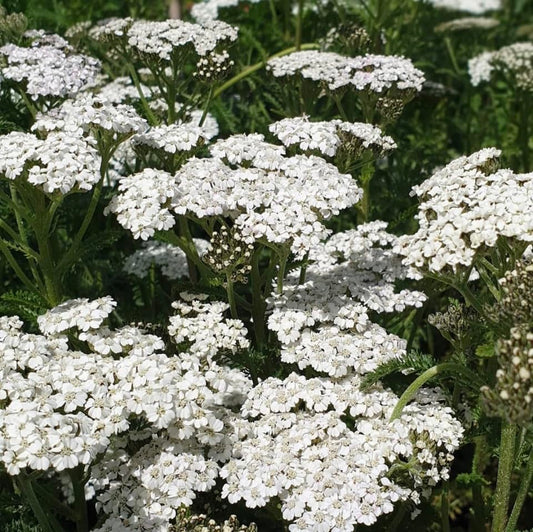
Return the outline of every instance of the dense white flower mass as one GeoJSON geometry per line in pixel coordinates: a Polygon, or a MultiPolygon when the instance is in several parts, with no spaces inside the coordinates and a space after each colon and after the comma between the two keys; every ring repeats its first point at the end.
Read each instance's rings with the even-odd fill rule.
{"type": "Polygon", "coordinates": [[[469,74],[471,79],[472,85],[477,86],[482,82],[486,82],[490,81],[492,74],[498,71],[510,75],[518,87],[527,90],[533,90],[533,43],[529,42],[519,42],[502,48],[497,51],[491,52],[484,52],[469,60],[468,65],[469,74]]]}
{"type": "Polygon", "coordinates": [[[38,324],[41,331],[46,336],[58,334],[72,328],[76,328],[81,331],[85,331],[98,328],[109,315],[117,304],[109,295],[108,296],[91,301],[85,298],[74,299],[65,302],[53,308],[53,309],[38,317],[38,324]]]}
{"type": "Polygon", "coordinates": [[[219,462],[228,459],[234,438],[234,415],[230,409],[242,404],[251,386],[249,379],[240,371],[219,365],[213,359],[220,349],[247,344],[242,323],[224,318],[225,304],[201,302],[193,298],[176,306],[187,316],[182,318],[184,327],[176,341],[188,340],[192,347],[178,356],[167,356],[163,339],[131,325],[115,331],[101,324],[116,304],[109,296],[94,301],[73,300],[53,309],[37,320],[45,336],[22,332],[23,323],[16,317],[0,317],[0,326],[0,462],[11,476],[26,468],[54,473],[83,465],[89,478],[88,492],[95,495],[98,510],[103,513],[102,530],[129,530],[145,530],[157,524],[159,530],[167,530],[180,505],[190,505],[198,491],[209,491],[218,475],[219,462]],[[73,327],[83,331],[76,336],[89,347],[89,353],[71,349],[65,331],[74,334],[73,327]]]}
{"type": "Polygon", "coordinates": [[[411,90],[420,91],[424,80],[423,73],[412,65],[411,60],[398,56],[371,55],[348,57],[331,52],[322,52],[314,50],[296,52],[280,57],[274,58],[268,61],[267,67],[275,77],[290,76],[298,75],[306,79],[324,83],[331,91],[345,87],[361,91],[366,90],[378,93],[382,93],[394,87],[400,90],[411,90]]]}
{"type": "Polygon", "coordinates": [[[34,101],[40,97],[65,97],[74,95],[91,83],[95,82],[100,71],[100,61],[84,55],[72,54],[66,47],[58,47],[56,40],[51,44],[41,44],[37,40],[35,45],[28,48],[19,47],[13,44],[6,44],[0,48],[0,54],[7,59],[7,66],[0,69],[1,74],[4,78],[24,84],[24,89],[34,101]]]}
{"type": "Polygon", "coordinates": [[[124,38],[130,48],[140,54],[146,54],[168,62],[171,58],[172,54],[189,46],[199,56],[203,56],[213,51],[222,44],[227,44],[237,39],[237,29],[221,21],[208,21],[204,24],[196,24],[176,19],[157,21],[134,20],[127,18],[125,19],[112,19],[108,21],[104,21],[90,30],[90,35],[95,39],[104,41],[115,38],[124,38]]]}
{"type": "Polygon", "coordinates": [[[396,148],[396,144],[392,138],[383,134],[379,127],[366,123],[351,123],[338,120],[311,122],[307,116],[302,117],[286,118],[269,126],[269,130],[287,147],[297,145],[302,151],[317,151],[324,155],[333,157],[340,148],[356,150],[359,148],[372,149],[380,153],[396,148]]]}
{"type": "Polygon", "coordinates": [[[355,204],[361,198],[361,191],[350,175],[340,173],[337,168],[319,157],[299,155],[292,157],[283,157],[284,147],[266,143],[261,134],[238,135],[216,142],[211,148],[212,158],[191,159],[173,176],[165,172],[146,169],[142,173],[121,179],[118,195],[114,196],[106,211],[118,214],[119,223],[133,232],[135,238],[148,239],[157,230],[166,230],[175,224],[173,213],[182,215],[190,213],[199,218],[222,215],[232,217],[245,242],[264,239],[272,243],[290,245],[293,252],[300,255],[327,235],[328,231],[321,222],[345,208],[355,204]]]}
{"type": "Polygon", "coordinates": [[[151,128],[146,132],[135,135],[132,139],[133,145],[142,145],[150,148],[162,150],[168,153],[176,153],[182,151],[189,151],[198,146],[200,146],[218,134],[218,125],[215,119],[211,115],[207,118],[202,126],[199,125],[198,111],[194,111],[189,121],[182,122],[182,121],[169,125],[163,125],[151,128]]]}
{"type": "Polygon", "coordinates": [[[480,14],[488,11],[501,9],[502,5],[502,0],[429,0],[431,4],[438,8],[442,8],[468,12],[475,14],[480,14]]]}
{"type": "Polygon", "coordinates": [[[533,242],[533,174],[515,174],[509,169],[496,170],[501,152],[494,148],[486,148],[467,157],[459,157],[418,186],[414,187],[412,193],[420,197],[419,211],[416,217],[419,223],[419,229],[415,234],[400,237],[395,250],[405,256],[404,263],[437,272],[447,269],[456,271],[459,266],[470,266],[478,249],[494,247],[499,237],[515,238],[525,242],[533,242]]]}
{"type": "MultiPolygon", "coordinates": [[[[181,249],[173,245],[154,241],[148,241],[141,248],[127,258],[123,267],[124,271],[138,277],[143,278],[147,276],[152,264],[160,267],[162,275],[170,280],[174,280],[188,275],[188,268],[186,255],[181,249]]],[[[193,241],[201,258],[210,247],[210,243],[206,240],[194,238],[193,241]]]]}
{"type": "MultiPolygon", "coordinates": [[[[225,8],[238,6],[241,0],[203,0],[202,2],[196,3],[192,6],[191,13],[194,19],[200,23],[206,23],[218,19],[219,15],[219,11],[221,8],[225,8]]],[[[251,4],[260,2],[262,0],[247,0],[251,4]]]]}
{"type": "Polygon", "coordinates": [[[73,190],[90,190],[100,179],[100,168],[101,160],[93,139],[74,134],[67,134],[62,132],[49,134],[43,141],[30,133],[13,132],[0,137],[0,173],[9,179],[15,179],[20,177],[27,171],[27,181],[33,185],[41,187],[45,193],[53,193],[58,191],[65,195],[73,190]]]}
{"type": "Polygon", "coordinates": [[[92,129],[99,129],[121,135],[128,135],[145,131],[148,127],[147,122],[137,114],[136,110],[130,105],[112,103],[101,96],[89,94],[82,94],[74,99],[67,100],[58,107],[52,109],[45,113],[39,113],[31,129],[39,131],[64,131],[69,132],[79,130],[86,132],[92,129]]]}
{"type": "Polygon", "coordinates": [[[420,292],[405,289],[397,291],[394,284],[396,280],[416,276],[412,270],[401,264],[402,257],[392,250],[399,238],[386,232],[384,222],[371,222],[355,229],[334,235],[326,243],[315,246],[310,250],[309,257],[313,262],[307,269],[305,283],[300,283],[296,273],[289,277],[282,294],[270,296],[272,311],[268,320],[268,327],[276,333],[282,345],[281,361],[298,364],[301,370],[309,366],[320,372],[336,377],[343,376],[351,372],[366,373],[375,369],[382,363],[405,354],[405,341],[388,333],[381,327],[369,321],[368,310],[379,312],[401,311],[408,306],[421,306],[426,296],[420,292]]]}
{"type": "Polygon", "coordinates": [[[176,179],[167,172],[147,168],[140,173],[120,179],[118,188],[119,194],[115,195],[104,211],[105,215],[110,212],[115,213],[120,224],[133,233],[134,238],[139,238],[146,240],[154,235],[156,230],[167,230],[175,225],[175,218],[166,205],[174,196],[176,191],[176,179]]]}
{"type": "Polygon", "coordinates": [[[265,506],[274,496],[279,498],[284,519],[290,523],[289,531],[352,531],[355,524],[373,525],[380,515],[392,512],[396,502],[410,499],[416,503],[420,500],[416,489],[448,477],[448,466],[462,436],[462,428],[454,418],[450,409],[439,404],[437,395],[431,392],[421,392],[416,400],[404,409],[401,417],[392,422],[388,419],[398,399],[391,391],[377,387],[367,392],[359,391],[359,378],[351,376],[337,381],[320,378],[307,379],[293,373],[283,380],[270,377],[253,389],[241,412],[250,418],[249,424],[240,424],[240,441],[233,446],[233,458],[222,468],[221,475],[226,481],[222,492],[229,502],[243,501],[251,508],[265,506]],[[420,465],[411,469],[408,483],[388,475],[391,465],[410,463],[420,465]],[[341,418],[345,414],[354,419],[354,428],[350,429],[341,418]]]}

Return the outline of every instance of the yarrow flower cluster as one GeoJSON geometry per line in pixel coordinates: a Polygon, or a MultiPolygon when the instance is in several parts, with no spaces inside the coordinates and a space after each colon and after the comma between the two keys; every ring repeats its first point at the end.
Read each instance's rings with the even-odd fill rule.
{"type": "Polygon", "coordinates": [[[100,179],[101,158],[96,148],[94,139],[60,132],[49,134],[43,141],[31,133],[13,132],[6,135],[0,136],[0,174],[11,180],[26,177],[27,181],[33,185],[41,187],[44,192],[50,194],[58,191],[62,194],[66,194],[74,190],[90,190],[100,179]]]}
{"type": "Polygon", "coordinates": [[[396,293],[394,280],[416,277],[415,273],[401,264],[401,257],[391,250],[398,238],[386,232],[384,222],[371,222],[351,231],[335,234],[325,243],[310,249],[309,258],[314,262],[307,269],[305,282],[301,284],[296,277],[289,277],[282,294],[271,297],[270,302],[273,308],[268,320],[268,327],[276,332],[282,345],[281,360],[287,363],[296,363],[302,369],[310,366],[317,370],[337,378],[352,372],[363,374],[374,370],[382,363],[405,354],[405,341],[388,333],[381,327],[369,321],[368,311],[385,312],[401,311],[408,306],[421,306],[425,298],[423,293],[404,289],[396,293]]]}
{"type": "Polygon", "coordinates": [[[529,91],[533,90],[533,43],[529,42],[520,42],[501,48],[500,50],[492,52],[484,52],[468,61],[468,69],[472,85],[477,86],[482,82],[489,82],[494,72],[502,72],[510,76],[519,88],[529,91]]]}
{"type": "Polygon", "coordinates": [[[307,51],[300,51],[269,60],[267,66],[275,77],[298,76],[318,82],[322,82],[332,91],[344,88],[361,91],[365,90],[378,93],[382,93],[393,88],[403,91],[420,91],[424,80],[423,73],[414,67],[410,60],[400,56],[368,55],[353,57],[346,57],[333,52],[307,51]]]}
{"type": "Polygon", "coordinates": [[[221,475],[226,481],[222,493],[231,502],[242,500],[251,508],[264,506],[274,497],[279,497],[283,518],[289,522],[290,531],[325,530],[351,531],[356,524],[373,525],[379,516],[391,512],[396,502],[408,500],[419,502],[418,487],[431,485],[448,476],[448,467],[462,434],[462,429],[448,408],[442,406],[433,392],[422,392],[416,401],[405,408],[401,418],[391,422],[389,417],[397,401],[395,394],[378,386],[367,392],[360,391],[358,378],[354,376],[334,381],[322,378],[307,379],[293,373],[285,379],[269,378],[254,388],[242,408],[243,414],[251,420],[240,426],[241,437],[234,447],[234,455],[222,469],[221,475]],[[388,475],[392,464],[406,464],[410,461],[412,465],[408,474],[410,481],[406,483],[388,475]],[[354,419],[354,428],[350,429],[342,419],[345,414],[354,419]]]}
{"type": "MultiPolygon", "coordinates": [[[[0,72],[4,78],[23,84],[24,89],[31,98],[35,100],[41,97],[63,97],[72,96],[79,92],[89,85],[95,82],[100,71],[100,61],[84,55],[74,54],[68,46],[57,46],[57,39],[50,43],[37,41],[31,46],[27,48],[20,47],[13,44],[7,44],[0,48],[0,55],[7,61],[7,66],[0,68],[0,72]]],[[[64,40],[57,36],[62,42],[66,44],[64,40]]]]}
{"type": "Polygon", "coordinates": [[[138,54],[150,56],[166,61],[170,60],[173,52],[183,49],[188,46],[197,56],[204,56],[222,44],[235,41],[237,37],[237,30],[231,26],[221,21],[208,21],[204,24],[196,24],[176,19],[171,19],[164,21],[150,21],[126,19],[111,19],[100,24],[91,29],[90,35],[97,40],[108,41],[115,39],[124,39],[128,46],[138,54]]]}
{"type": "Polygon", "coordinates": [[[451,10],[455,10],[469,12],[475,14],[480,14],[489,11],[502,9],[502,0],[430,0],[430,3],[437,8],[443,8],[451,10]]]}
{"type": "MultiPolygon", "coordinates": [[[[211,21],[219,19],[219,10],[225,8],[237,7],[242,0],[203,0],[203,1],[196,3],[192,6],[191,13],[192,17],[198,22],[204,24],[211,21]]],[[[248,0],[247,3],[252,4],[260,2],[262,0],[248,0]]]]}
{"type": "Polygon", "coordinates": [[[170,125],[164,125],[153,127],[143,133],[135,135],[132,139],[133,146],[145,146],[152,149],[161,150],[168,153],[187,152],[211,139],[218,134],[218,125],[215,119],[209,115],[201,127],[199,124],[201,118],[198,115],[199,111],[194,111],[191,115],[191,120],[186,122],[180,121],[170,125]]]}
{"type": "MultiPolygon", "coordinates": [[[[123,271],[141,278],[145,278],[148,274],[151,266],[155,265],[161,268],[161,272],[163,276],[171,280],[175,280],[188,275],[188,268],[186,255],[181,249],[173,245],[154,241],[148,241],[139,249],[127,258],[123,266],[123,271]]],[[[210,243],[202,239],[192,239],[201,258],[207,252],[210,247],[210,243]]]]}
{"type": "Polygon", "coordinates": [[[97,95],[87,94],[81,94],[77,98],[67,100],[57,107],[45,113],[40,113],[31,129],[38,131],[64,131],[68,132],[77,131],[87,132],[92,129],[99,130],[115,134],[128,136],[134,133],[144,132],[148,127],[147,121],[140,117],[133,107],[129,105],[112,103],[97,95]]]}
{"type": "Polygon", "coordinates": [[[459,266],[470,267],[477,251],[487,247],[494,247],[499,237],[513,238],[525,242],[533,242],[533,174],[515,174],[509,169],[496,170],[501,152],[494,148],[486,148],[466,157],[456,159],[418,186],[414,187],[412,193],[418,195],[421,201],[417,217],[420,228],[414,235],[401,236],[395,250],[405,256],[405,264],[428,269],[433,272],[448,270],[456,271],[459,266]]]}
{"type": "Polygon", "coordinates": [[[392,138],[383,134],[380,128],[371,124],[358,122],[354,123],[345,122],[338,120],[311,122],[307,116],[302,117],[286,118],[269,126],[269,130],[287,147],[296,145],[303,151],[317,151],[322,155],[332,157],[336,155],[338,150],[358,153],[364,149],[371,149],[379,154],[396,148],[396,144],[392,138]]]}
{"type": "Polygon", "coordinates": [[[175,224],[174,215],[192,214],[197,217],[230,216],[246,244],[262,238],[276,244],[288,244],[296,254],[303,254],[313,242],[317,243],[328,233],[321,221],[356,203],[361,198],[361,191],[349,175],[341,174],[335,167],[319,157],[298,155],[293,157],[284,157],[284,147],[267,143],[261,134],[250,135],[238,135],[216,142],[211,148],[212,158],[191,159],[173,176],[165,172],[146,169],[141,173],[122,179],[119,185],[119,194],[112,199],[105,212],[117,213],[119,223],[133,232],[135,238],[148,239],[157,230],[169,229],[175,224]]]}
{"type": "Polygon", "coordinates": [[[42,335],[24,333],[19,318],[0,317],[0,399],[4,407],[0,410],[0,460],[10,475],[17,475],[24,467],[52,473],[91,465],[89,489],[96,497],[97,507],[107,518],[99,530],[143,530],[157,525],[159,530],[168,530],[178,507],[192,504],[196,492],[210,489],[218,475],[219,461],[228,457],[233,436],[231,407],[242,404],[251,384],[241,372],[218,365],[213,359],[220,349],[227,350],[236,345],[248,346],[242,322],[224,319],[225,304],[193,301],[177,304],[181,312],[191,315],[170,327],[169,333],[181,344],[186,337],[192,347],[177,357],[165,354],[167,348],[161,338],[131,326],[113,331],[102,324],[116,304],[109,296],[94,301],[80,300],[68,301],[38,318],[42,335]],[[88,352],[73,350],[63,333],[68,331],[89,347],[88,352]]]}

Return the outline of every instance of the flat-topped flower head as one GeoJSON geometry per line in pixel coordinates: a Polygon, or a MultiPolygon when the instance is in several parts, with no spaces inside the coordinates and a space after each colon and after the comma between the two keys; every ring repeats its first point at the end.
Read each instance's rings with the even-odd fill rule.
{"type": "Polygon", "coordinates": [[[291,246],[292,251],[300,256],[313,244],[317,243],[329,233],[321,221],[360,201],[361,191],[350,175],[340,173],[337,168],[320,157],[299,155],[285,158],[284,147],[266,143],[260,134],[248,135],[236,135],[217,142],[211,148],[212,158],[190,158],[173,177],[165,172],[146,169],[141,173],[121,179],[118,195],[113,198],[106,211],[118,214],[120,224],[133,231],[136,238],[148,239],[157,230],[168,229],[175,224],[173,214],[191,214],[199,218],[218,216],[231,217],[245,244],[252,244],[256,240],[264,239],[273,243],[291,246]]]}
{"type": "Polygon", "coordinates": [[[25,176],[29,183],[42,189],[45,193],[50,194],[57,192],[64,194],[74,191],[83,190],[90,190],[100,179],[100,170],[101,158],[95,146],[94,139],[85,137],[76,132],[67,134],[63,132],[51,133],[43,140],[29,133],[13,132],[0,137],[0,174],[11,180],[25,176]]]}
{"type": "Polygon", "coordinates": [[[416,234],[401,236],[395,251],[405,256],[403,263],[435,272],[455,270],[460,267],[467,267],[471,265],[478,250],[494,247],[499,237],[517,239],[524,242],[533,242],[533,174],[515,174],[509,169],[497,170],[500,151],[494,148],[486,148],[467,157],[459,157],[418,186],[414,187],[412,192],[421,198],[417,217],[420,226],[416,234]]]}
{"type": "Polygon", "coordinates": [[[290,76],[300,76],[307,79],[322,83],[331,91],[343,88],[349,88],[353,90],[381,93],[394,88],[400,91],[420,91],[424,80],[423,73],[414,67],[410,60],[400,56],[368,55],[353,57],[346,57],[333,52],[322,52],[313,50],[296,52],[280,57],[269,60],[267,67],[275,77],[290,76]]]}
{"type": "Polygon", "coordinates": [[[180,152],[188,152],[203,144],[218,134],[218,125],[215,119],[211,115],[201,127],[196,112],[189,121],[182,121],[169,125],[163,125],[151,128],[147,131],[136,135],[131,139],[134,146],[143,146],[173,154],[180,152]]]}
{"type": "Polygon", "coordinates": [[[204,24],[196,24],[176,19],[170,19],[163,21],[134,20],[128,18],[124,19],[112,19],[104,21],[91,29],[90,34],[95,39],[110,43],[120,41],[138,54],[169,62],[173,54],[192,52],[197,56],[204,56],[214,51],[220,46],[236,40],[237,36],[237,29],[221,21],[208,21],[204,24]]]}
{"type": "Polygon", "coordinates": [[[493,52],[484,52],[468,61],[468,68],[472,84],[476,86],[483,82],[489,82],[494,72],[500,72],[508,76],[520,88],[524,90],[533,91],[533,43],[529,42],[518,42],[502,48],[493,52]]]}
{"type": "Polygon", "coordinates": [[[117,303],[109,296],[105,296],[91,301],[85,298],[74,299],[65,302],[38,317],[38,324],[42,333],[47,336],[56,335],[72,328],[76,328],[80,331],[85,331],[99,328],[103,322],[113,310],[117,303]]]}
{"type": "Polygon", "coordinates": [[[318,152],[322,155],[334,157],[339,150],[356,153],[361,152],[365,149],[369,149],[379,154],[393,149],[397,146],[392,138],[384,135],[379,128],[371,124],[359,122],[355,123],[345,122],[338,120],[311,122],[307,116],[302,117],[286,118],[269,126],[269,130],[287,147],[298,146],[303,152],[318,152]]]}
{"type": "Polygon", "coordinates": [[[429,0],[431,4],[437,8],[440,8],[452,10],[463,11],[475,14],[481,14],[488,11],[499,10],[502,6],[502,0],[429,0]]]}
{"type": "Polygon", "coordinates": [[[248,508],[262,507],[275,498],[281,503],[281,511],[291,530],[352,530],[356,524],[372,525],[382,515],[392,512],[397,502],[409,500],[419,502],[419,491],[448,477],[450,463],[462,437],[463,429],[450,410],[441,404],[439,395],[431,391],[421,391],[416,400],[405,408],[400,418],[390,422],[389,417],[397,401],[395,394],[378,386],[364,393],[359,389],[360,381],[356,376],[334,381],[323,378],[308,379],[293,373],[285,379],[269,378],[254,387],[241,412],[251,420],[243,426],[231,458],[220,472],[225,481],[221,494],[232,504],[242,499],[248,508]],[[391,465],[404,462],[417,463],[411,475],[403,477],[389,476],[391,465]],[[344,422],[347,417],[353,418],[350,425],[344,422]]]}
{"type": "MultiPolygon", "coordinates": [[[[219,18],[220,14],[219,10],[238,6],[243,0],[203,0],[203,1],[196,3],[192,6],[191,13],[192,17],[199,23],[203,23],[204,24],[219,18]]],[[[248,5],[260,2],[262,0],[247,0],[248,5]]]]}
{"type": "Polygon", "coordinates": [[[47,44],[45,39],[42,44],[37,40],[33,46],[26,48],[20,47],[13,44],[7,44],[0,48],[0,55],[4,57],[8,65],[0,69],[3,78],[21,84],[24,91],[34,100],[44,97],[59,97],[63,98],[75,95],[89,85],[95,82],[100,72],[100,62],[92,57],[72,53],[67,47],[58,47],[55,41],[51,44],[47,44]]]}
{"type": "Polygon", "coordinates": [[[39,113],[31,129],[39,131],[73,131],[80,130],[86,133],[92,129],[101,130],[123,136],[127,136],[145,131],[148,127],[148,123],[138,115],[134,107],[129,105],[112,103],[99,95],[83,94],[74,99],[65,101],[59,107],[52,109],[46,113],[39,113]]]}

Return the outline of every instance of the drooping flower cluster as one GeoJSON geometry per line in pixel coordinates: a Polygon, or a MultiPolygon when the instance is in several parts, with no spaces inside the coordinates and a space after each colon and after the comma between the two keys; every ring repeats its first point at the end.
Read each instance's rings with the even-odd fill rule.
{"type": "Polygon", "coordinates": [[[264,238],[274,244],[290,245],[294,253],[301,254],[328,233],[321,221],[356,203],[360,198],[361,192],[351,176],[340,173],[335,167],[319,157],[299,155],[285,158],[283,147],[266,143],[261,134],[233,136],[215,143],[210,150],[213,157],[201,159],[192,158],[173,176],[165,172],[146,169],[141,173],[122,179],[119,185],[119,194],[113,198],[106,211],[118,214],[119,223],[133,232],[134,237],[147,239],[157,230],[169,229],[175,224],[174,215],[191,214],[199,218],[218,216],[229,216],[247,244],[264,238]]]}
{"type": "Polygon", "coordinates": [[[413,193],[419,196],[421,202],[417,216],[420,228],[415,234],[400,237],[396,250],[405,256],[404,263],[437,272],[449,269],[456,271],[458,267],[471,265],[477,250],[487,247],[494,247],[499,237],[513,238],[526,242],[533,242],[533,174],[515,174],[509,169],[496,170],[501,152],[494,148],[486,148],[469,156],[456,159],[418,186],[413,188],[413,193]]]}
{"type": "Polygon", "coordinates": [[[530,91],[533,90],[533,43],[529,42],[520,42],[501,48],[500,50],[492,52],[484,52],[468,61],[468,68],[472,85],[476,86],[483,82],[489,82],[494,72],[501,72],[509,76],[519,88],[530,91]]]}
{"type": "Polygon", "coordinates": [[[7,79],[23,84],[23,88],[30,97],[35,100],[41,97],[65,97],[74,95],[89,85],[95,82],[100,71],[100,64],[98,60],[84,55],[75,54],[65,41],[57,35],[50,39],[37,39],[31,46],[26,48],[11,44],[7,44],[0,48],[0,56],[4,57],[8,65],[0,69],[2,76],[7,79]]]}
{"type": "Polygon", "coordinates": [[[307,116],[302,117],[286,118],[269,126],[270,131],[287,147],[296,145],[304,152],[318,152],[323,155],[333,157],[340,150],[352,153],[358,154],[365,149],[370,149],[379,154],[396,148],[396,144],[392,138],[383,134],[380,128],[371,124],[358,122],[354,123],[345,122],[338,120],[311,122],[307,116]]]}
{"type": "Polygon", "coordinates": [[[424,80],[423,73],[414,67],[410,60],[399,56],[369,55],[354,57],[347,57],[331,52],[307,51],[301,51],[269,60],[267,67],[275,77],[290,76],[298,76],[324,84],[332,91],[345,87],[360,91],[366,90],[378,93],[382,93],[393,88],[402,91],[420,91],[424,80]]]}

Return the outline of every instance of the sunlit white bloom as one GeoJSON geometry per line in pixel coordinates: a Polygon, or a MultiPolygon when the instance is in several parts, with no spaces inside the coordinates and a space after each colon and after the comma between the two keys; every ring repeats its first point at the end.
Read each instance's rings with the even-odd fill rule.
{"type": "Polygon", "coordinates": [[[468,68],[472,84],[476,86],[483,82],[489,81],[493,73],[498,71],[508,75],[512,78],[518,87],[527,90],[533,90],[533,43],[529,42],[519,42],[504,47],[496,51],[490,52],[484,52],[468,61],[468,68]]]}
{"type": "Polygon", "coordinates": [[[33,47],[24,48],[11,44],[7,44],[0,48],[0,54],[4,56],[7,61],[8,65],[1,69],[2,76],[6,79],[22,83],[25,91],[35,100],[41,97],[65,97],[74,95],[80,91],[89,84],[94,82],[100,70],[100,61],[87,56],[69,53],[67,49],[56,47],[57,43],[38,45],[38,41],[33,47]]]}
{"type": "Polygon", "coordinates": [[[391,137],[383,135],[380,128],[366,123],[351,123],[338,120],[311,122],[307,116],[302,117],[286,118],[269,126],[270,131],[277,136],[285,146],[297,145],[302,151],[318,151],[324,155],[333,157],[340,148],[355,150],[359,148],[372,149],[379,153],[393,149],[397,146],[391,137]]]}
{"type": "Polygon", "coordinates": [[[81,331],[85,331],[98,328],[112,311],[117,303],[109,296],[90,301],[85,298],[74,299],[65,302],[48,311],[37,319],[39,327],[42,333],[46,335],[54,335],[65,331],[74,327],[81,331]]]}
{"type": "Polygon", "coordinates": [[[347,57],[331,52],[312,51],[296,52],[280,57],[269,60],[267,66],[275,77],[299,75],[306,79],[324,83],[331,91],[345,87],[360,91],[365,90],[381,93],[394,87],[400,90],[411,90],[420,91],[424,80],[423,73],[414,67],[410,60],[399,56],[368,55],[353,57],[347,57]]]}
{"type": "Polygon", "coordinates": [[[496,170],[500,151],[494,148],[486,148],[467,157],[459,157],[418,186],[414,187],[412,192],[421,198],[418,216],[419,228],[416,234],[401,236],[395,250],[405,256],[404,263],[436,272],[470,266],[478,249],[494,247],[499,237],[515,238],[524,242],[533,242],[533,174],[515,174],[509,169],[496,170]]]}

